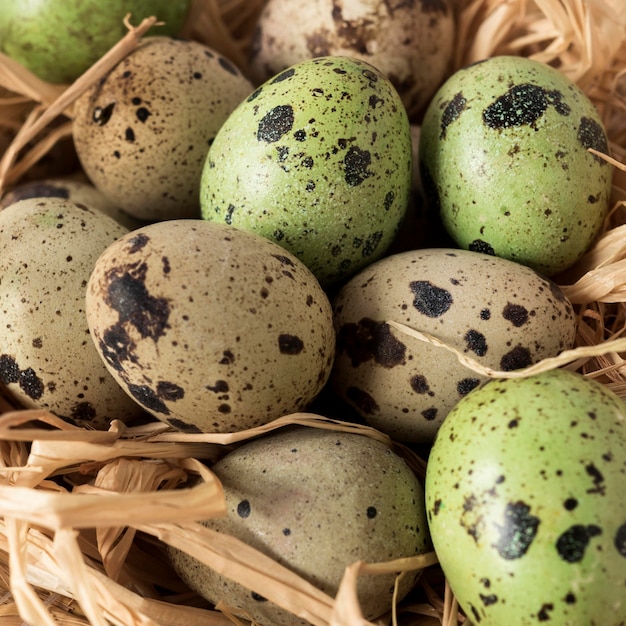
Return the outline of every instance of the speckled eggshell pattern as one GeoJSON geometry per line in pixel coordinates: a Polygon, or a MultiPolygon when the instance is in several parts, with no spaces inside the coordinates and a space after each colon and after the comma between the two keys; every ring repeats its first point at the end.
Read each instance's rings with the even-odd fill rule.
{"type": "Polygon", "coordinates": [[[289,68],[257,89],[231,114],[218,133],[208,153],[201,179],[201,205],[203,218],[256,232],[280,244],[304,262],[325,287],[340,281],[383,255],[393,239],[408,205],[411,183],[412,158],[410,128],[406,112],[395,89],[377,69],[362,61],[345,57],[324,57],[303,62],[289,68]]]}
{"type": "Polygon", "coordinates": [[[142,222],[125,213],[116,206],[93,185],[85,181],[65,178],[46,178],[25,182],[15,187],[5,194],[0,201],[0,209],[27,198],[40,198],[53,197],[66,199],[71,201],[105,213],[130,230],[142,226],[142,222]]]}
{"type": "MultiPolygon", "coordinates": [[[[379,562],[417,555],[432,550],[427,524],[422,486],[405,461],[383,443],[363,435],[330,431],[302,426],[275,433],[245,444],[216,463],[212,468],[224,486],[228,516],[206,522],[209,528],[235,536],[291,569],[323,591],[334,597],[346,567],[356,561],[379,562]]],[[[294,616],[260,595],[224,577],[182,552],[170,550],[172,561],[179,574],[191,587],[212,602],[222,601],[228,606],[250,614],[260,624],[266,626],[290,626],[309,623],[294,616]]],[[[373,619],[391,609],[395,574],[359,577],[359,598],[365,618],[373,619]]],[[[398,600],[405,596],[414,584],[414,576],[408,575],[400,583],[398,600]]]]}
{"type": "Polygon", "coordinates": [[[201,216],[198,195],[202,168],[207,151],[217,131],[233,109],[253,90],[253,86],[228,59],[201,43],[161,37],[153,37],[146,40],[76,101],[73,129],[73,135],[77,153],[84,170],[95,186],[116,205],[137,218],[148,221],[201,216]]]}
{"type": "Polygon", "coordinates": [[[607,211],[611,191],[612,167],[603,159],[589,152],[590,147],[608,155],[607,137],[598,113],[591,101],[572,81],[557,70],[537,61],[515,56],[496,56],[457,71],[440,88],[431,102],[423,121],[419,154],[423,181],[433,209],[440,212],[442,223],[459,247],[501,256],[530,266],[546,275],[553,276],[571,266],[588,248],[599,231],[607,211]]]}
{"type": "Polygon", "coordinates": [[[432,537],[441,566],[461,606],[473,622],[482,626],[533,626],[544,623],[556,626],[576,626],[596,624],[619,626],[626,622],[626,506],[624,496],[626,476],[626,405],[604,385],[567,370],[555,370],[524,379],[493,381],[464,398],[449,415],[440,430],[429,457],[426,482],[427,510],[432,537]]]}
{"type": "Polygon", "coordinates": [[[460,362],[454,353],[407,335],[389,325],[393,320],[434,337],[487,367],[508,371],[522,368],[573,347],[576,331],[576,319],[572,306],[556,284],[527,267],[505,259],[471,251],[442,248],[407,251],[389,256],[366,268],[348,282],[333,299],[334,317],[337,336],[337,354],[330,381],[334,390],[372,426],[403,442],[431,442],[446,415],[460,399],[487,379],[460,362]]]}
{"type": "Polygon", "coordinates": [[[0,381],[17,402],[26,408],[46,409],[77,425],[106,430],[112,419],[127,421],[144,414],[109,374],[90,340],[84,304],[87,281],[99,254],[128,230],[103,213],[61,198],[34,198],[19,201],[0,211],[0,322],[2,329],[0,344],[0,381]]]}
{"type": "Polygon", "coordinates": [[[344,55],[362,59],[373,65],[389,78],[398,91],[408,111],[421,112],[449,72],[454,43],[455,27],[453,3],[449,0],[398,2],[380,2],[376,0],[317,0],[304,2],[291,0],[268,0],[259,18],[251,53],[251,76],[258,82],[262,82],[292,65],[310,58],[332,55],[344,55]]]}
{"type": "Polygon", "coordinates": [[[217,223],[188,219],[154,223],[133,231],[110,246],[97,262],[87,287],[87,316],[92,337],[107,367],[123,388],[153,416],[185,432],[230,432],[261,425],[277,417],[305,408],[323,387],[329,375],[336,347],[330,302],[315,278],[301,262],[276,244],[260,236],[217,223]]]}

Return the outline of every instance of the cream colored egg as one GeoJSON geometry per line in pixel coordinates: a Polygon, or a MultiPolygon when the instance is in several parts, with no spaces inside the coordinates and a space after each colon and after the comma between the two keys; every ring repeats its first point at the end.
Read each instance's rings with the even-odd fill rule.
{"type": "Polygon", "coordinates": [[[411,117],[418,116],[448,74],[454,46],[455,24],[453,2],[449,0],[439,0],[435,2],[380,2],[376,0],[310,0],[305,2],[290,0],[269,0],[261,13],[251,54],[251,71],[254,79],[260,83],[290,66],[310,58],[334,55],[344,55],[358,58],[373,65],[389,78],[398,91],[411,117]]]}
{"type": "Polygon", "coordinates": [[[408,442],[430,442],[447,414],[457,402],[487,378],[460,362],[453,352],[413,337],[390,325],[393,321],[429,335],[486,367],[507,371],[520,369],[573,347],[577,324],[572,305],[555,283],[523,265],[501,258],[465,250],[435,248],[404,252],[392,255],[366,268],[343,287],[333,301],[337,339],[337,355],[330,382],[340,396],[358,411],[369,424],[397,439],[408,442]]]}
{"type": "Polygon", "coordinates": [[[107,428],[111,419],[130,420],[144,413],[131,401],[107,371],[90,339],[85,312],[84,298],[88,278],[100,253],[128,230],[104,214],[61,198],[37,198],[21,200],[0,211],[0,325],[0,380],[14,399],[24,407],[47,409],[73,423],[99,429],[107,428]]]}
{"type": "Polygon", "coordinates": [[[73,130],[77,154],[85,171],[95,186],[117,206],[136,217],[147,221],[198,216],[200,176],[206,153],[217,131],[230,113],[252,90],[252,85],[229,60],[199,42],[178,40],[165,37],[152,37],[146,40],[76,101],[73,130]]]}
{"type": "Polygon", "coordinates": [[[5,194],[0,201],[0,209],[27,198],[37,198],[54,197],[68,200],[102,212],[111,217],[124,226],[131,230],[140,226],[142,222],[125,213],[116,206],[93,185],[83,180],[66,178],[47,178],[38,180],[29,181],[18,185],[5,194]]]}
{"type": "MultiPolygon", "coordinates": [[[[212,529],[235,536],[286,566],[332,597],[336,595],[346,567],[357,561],[380,562],[415,556],[431,550],[422,486],[405,461],[382,442],[354,433],[336,432],[303,426],[272,434],[245,444],[216,463],[212,468],[224,487],[227,509],[226,517],[206,522],[212,529]]],[[[267,626],[292,626],[309,623],[278,607],[264,596],[262,589],[250,590],[221,575],[185,553],[171,550],[172,561],[176,569],[188,584],[211,602],[223,602],[239,615],[253,617],[256,624],[267,626]]],[[[373,619],[391,610],[396,572],[383,575],[364,575],[359,578],[358,595],[365,618],[373,619]]],[[[397,600],[402,600],[414,585],[415,573],[408,572],[398,583],[397,600]]]]}
{"type": "Polygon", "coordinates": [[[186,432],[225,432],[257,426],[279,416],[305,408],[324,386],[334,359],[335,341],[330,302],[311,272],[294,256],[275,243],[255,234],[212,222],[188,219],[154,223],[136,230],[112,244],[98,260],[87,289],[87,316],[93,340],[108,368],[127,392],[152,415],[186,432]]]}

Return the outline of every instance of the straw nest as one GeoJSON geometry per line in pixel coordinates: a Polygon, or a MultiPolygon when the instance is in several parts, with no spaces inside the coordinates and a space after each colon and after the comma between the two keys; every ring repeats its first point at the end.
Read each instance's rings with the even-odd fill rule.
{"type": "MultiPolygon", "coordinates": [[[[210,607],[182,584],[160,556],[164,542],[189,551],[223,573],[260,591],[286,608],[307,615],[313,624],[343,626],[364,624],[355,595],[356,577],[368,572],[421,570],[417,589],[381,622],[412,626],[468,623],[458,608],[432,553],[391,563],[356,563],[347,569],[337,598],[330,598],[294,574],[232,537],[217,537],[197,522],[224,510],[220,487],[206,467],[236,443],[287,424],[356,431],[381,439],[404,455],[420,477],[426,466],[420,457],[372,429],[304,414],[286,416],[262,428],[225,435],[185,435],[168,431],[162,423],[128,427],[116,421],[106,433],[77,428],[44,411],[23,410],[0,396],[0,618],[5,626],[27,623],[39,625],[207,626],[241,623],[230,616],[228,607],[210,607]],[[192,488],[184,486],[189,476],[201,478],[192,488]]],[[[579,313],[576,349],[509,376],[519,376],[556,367],[568,367],[595,378],[626,399],[626,308],[626,26],[626,4],[621,0],[457,0],[458,32],[454,68],[497,54],[519,54],[552,64],[576,81],[598,107],[609,135],[614,177],[612,209],[597,241],[577,265],[557,280],[579,313]]],[[[128,35],[72,85],[52,85],[41,81],[6,56],[0,58],[0,195],[24,179],[79,171],[71,149],[72,103],[80,94],[134,48],[153,20],[129,28],[128,35]]],[[[195,0],[185,34],[215,48],[246,69],[246,51],[263,0],[195,0]]],[[[403,328],[426,342],[438,340],[403,328]]],[[[482,370],[486,375],[501,376],[505,373],[482,370]]]]}

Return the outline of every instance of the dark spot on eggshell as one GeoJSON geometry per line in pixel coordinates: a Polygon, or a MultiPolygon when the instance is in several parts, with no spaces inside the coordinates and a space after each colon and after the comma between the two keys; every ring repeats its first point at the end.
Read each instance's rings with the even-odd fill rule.
{"type": "Polygon", "coordinates": [[[19,372],[18,381],[19,386],[25,394],[29,396],[32,400],[37,400],[41,398],[45,389],[44,388],[44,384],[42,380],[36,373],[34,369],[29,367],[19,372]]]}
{"type": "Polygon", "coordinates": [[[150,240],[148,236],[143,233],[138,233],[130,238],[128,241],[128,245],[126,249],[129,254],[133,254],[138,252],[146,246],[150,240]]]}
{"type": "Polygon", "coordinates": [[[137,118],[140,122],[145,123],[151,114],[151,112],[145,107],[139,107],[136,111],[136,116],[137,118]]]}
{"type": "Polygon", "coordinates": [[[488,346],[486,338],[483,334],[475,330],[471,329],[465,334],[464,339],[466,343],[466,349],[474,353],[480,357],[485,356],[488,350],[488,346]]]}
{"type": "Polygon", "coordinates": [[[337,353],[345,353],[350,359],[353,368],[372,359],[378,364],[386,368],[390,368],[405,364],[406,346],[394,337],[388,324],[363,317],[358,323],[346,323],[339,328],[337,335],[337,353]]]}
{"type": "Polygon", "coordinates": [[[273,254],[271,256],[278,260],[281,264],[291,267],[295,267],[295,265],[292,260],[288,257],[283,255],[273,254]]]}
{"type": "Polygon", "coordinates": [[[421,375],[416,375],[411,378],[409,382],[411,387],[413,391],[419,394],[426,394],[433,395],[427,380],[425,376],[421,375]]]}
{"type": "Polygon", "coordinates": [[[440,129],[440,139],[445,139],[448,126],[460,117],[461,114],[465,109],[467,103],[465,98],[460,91],[447,103],[441,116],[440,129]]]}
{"type": "Polygon", "coordinates": [[[110,120],[114,110],[115,106],[115,101],[103,107],[95,107],[92,114],[92,118],[93,122],[100,126],[106,125],[110,120]]]}
{"type": "Polygon", "coordinates": [[[366,511],[367,518],[369,519],[373,519],[377,516],[378,512],[375,506],[369,506],[366,511]]]}
{"type": "Polygon", "coordinates": [[[570,114],[570,108],[563,100],[563,94],[557,90],[547,90],[543,87],[527,83],[512,86],[506,93],[499,97],[483,111],[483,121],[489,128],[498,129],[527,125],[534,128],[536,123],[546,111],[551,104],[559,114],[565,116],[570,114]]]}
{"type": "Polygon", "coordinates": [[[230,61],[223,56],[219,56],[218,61],[219,65],[225,70],[231,74],[237,76],[239,75],[239,71],[235,65],[230,61]]]}
{"type": "Polygon", "coordinates": [[[272,143],[277,141],[287,133],[291,131],[294,123],[294,113],[292,105],[278,105],[269,111],[259,122],[257,132],[257,140],[272,143]]]}
{"type": "Polygon", "coordinates": [[[361,253],[363,257],[368,257],[375,253],[377,247],[382,239],[383,235],[383,231],[378,231],[371,234],[366,238],[362,248],[361,253]]]}
{"type": "Polygon", "coordinates": [[[90,402],[84,401],[85,402],[80,402],[72,406],[70,414],[72,419],[77,422],[81,422],[85,423],[93,420],[96,416],[96,410],[90,402]]]}
{"type": "Polygon", "coordinates": [[[457,391],[461,396],[465,396],[478,386],[480,383],[479,379],[470,377],[471,378],[465,378],[461,380],[457,383],[457,391]]]}
{"type": "Polygon", "coordinates": [[[383,203],[385,211],[389,211],[393,204],[395,198],[395,194],[393,191],[389,191],[386,195],[383,203]]]}
{"type": "Polygon", "coordinates": [[[260,87],[253,91],[250,95],[246,100],[246,102],[251,102],[254,100],[262,93],[263,89],[260,87]]]}
{"type": "Polygon", "coordinates": [[[159,413],[165,415],[169,415],[170,411],[163,401],[159,398],[157,393],[147,385],[142,385],[128,384],[127,387],[129,392],[135,400],[152,412],[159,413]]]}
{"type": "Polygon", "coordinates": [[[587,490],[587,493],[605,495],[605,489],[604,477],[602,474],[593,463],[590,463],[585,466],[585,470],[588,475],[592,478],[593,482],[593,487],[587,490]]]}
{"type": "Polygon", "coordinates": [[[167,421],[171,426],[183,432],[190,433],[201,433],[202,431],[196,426],[192,424],[188,424],[185,422],[177,418],[168,418],[167,421]]]}
{"type": "Polygon", "coordinates": [[[176,384],[168,381],[159,381],[157,384],[157,390],[156,392],[158,397],[167,401],[175,401],[179,400],[183,398],[185,394],[183,388],[176,384]]]}
{"type": "Polygon", "coordinates": [[[249,500],[245,499],[239,502],[237,506],[237,513],[240,517],[245,519],[249,517],[251,513],[251,506],[249,500]]]}
{"type": "Polygon", "coordinates": [[[614,539],[614,545],[619,554],[626,559],[626,522],[617,529],[614,539]]]}
{"type": "Polygon", "coordinates": [[[270,84],[281,82],[287,79],[292,77],[295,73],[295,68],[292,67],[282,72],[272,79],[270,84]]]}
{"type": "Polygon", "coordinates": [[[109,273],[109,280],[104,299],[107,305],[118,313],[120,323],[124,324],[128,323],[135,327],[143,338],[149,337],[156,342],[164,334],[169,325],[170,306],[167,298],[154,297],[150,295],[145,286],[145,277],[148,266],[144,263],[131,266],[112,269],[109,273]]]}
{"type": "Polygon", "coordinates": [[[525,368],[532,364],[532,359],[531,354],[528,348],[521,346],[517,346],[502,356],[500,363],[500,369],[503,371],[511,371],[525,368]]]}
{"type": "Polygon", "coordinates": [[[481,600],[485,606],[490,606],[497,603],[498,601],[498,596],[494,594],[479,594],[479,596],[481,600]]]}
{"type": "Polygon", "coordinates": [[[252,591],[251,594],[252,599],[253,599],[258,602],[267,602],[267,599],[263,596],[259,594],[256,592],[252,591]]]}
{"type": "Polygon", "coordinates": [[[301,353],[304,348],[304,344],[302,340],[298,337],[294,335],[286,334],[280,334],[278,340],[279,350],[281,354],[296,355],[301,353]]]}
{"type": "Polygon", "coordinates": [[[438,410],[436,407],[430,407],[430,408],[423,410],[421,413],[425,420],[429,421],[433,421],[437,418],[438,410]]]}
{"type": "Polygon", "coordinates": [[[585,551],[591,539],[602,534],[601,528],[596,525],[586,525],[577,524],[572,526],[562,533],[557,540],[556,545],[556,549],[561,559],[569,563],[576,563],[580,561],[584,558],[585,551]]]}
{"type": "Polygon", "coordinates": [[[480,318],[485,321],[489,320],[491,316],[491,311],[487,308],[480,310],[480,318]]]}
{"type": "Polygon", "coordinates": [[[134,142],[135,140],[135,136],[134,131],[131,127],[127,127],[125,131],[125,137],[126,141],[130,142],[134,142]]]}
{"type": "Polygon", "coordinates": [[[5,384],[17,383],[19,379],[20,369],[15,359],[9,355],[3,353],[0,357],[0,381],[5,384]]]}
{"type": "Polygon", "coordinates": [[[428,281],[413,281],[408,285],[414,295],[413,306],[421,313],[428,317],[435,318],[440,317],[446,313],[453,304],[452,294],[448,291],[434,285],[428,281]]]}
{"type": "Polygon", "coordinates": [[[229,204],[226,210],[224,218],[224,222],[228,225],[232,225],[233,217],[234,212],[236,207],[232,204],[229,204]]]}
{"type": "Polygon", "coordinates": [[[537,621],[550,621],[550,616],[549,612],[554,610],[554,605],[551,603],[544,603],[541,607],[537,614],[537,621]]]}
{"type": "Polygon", "coordinates": [[[505,559],[510,560],[521,558],[527,551],[535,537],[540,523],[540,519],[530,514],[530,507],[525,503],[521,501],[507,503],[504,514],[504,522],[502,526],[498,525],[498,529],[500,534],[498,542],[494,546],[501,557],[505,559]]]}
{"type": "Polygon", "coordinates": [[[490,255],[491,256],[496,256],[494,248],[488,243],[480,239],[476,239],[469,244],[468,248],[470,251],[477,252],[490,255]]]}
{"type": "Polygon", "coordinates": [[[99,349],[102,356],[111,367],[117,371],[123,371],[121,363],[127,360],[134,360],[132,355],[135,345],[122,324],[118,323],[104,330],[102,335],[102,339],[98,341],[99,349]]]}
{"type": "Polygon", "coordinates": [[[379,406],[371,395],[364,391],[354,386],[349,386],[346,391],[346,397],[358,408],[365,414],[372,414],[379,410],[379,406]]]}
{"type": "Polygon", "coordinates": [[[235,359],[233,352],[229,350],[224,350],[222,359],[220,359],[219,363],[223,365],[229,365],[233,363],[234,363],[235,359]]]}
{"type": "Polygon", "coordinates": [[[503,318],[512,323],[516,327],[521,327],[528,321],[529,313],[525,306],[509,303],[507,303],[502,312],[503,318]]]}
{"type": "MultiPolygon", "coordinates": [[[[603,128],[596,120],[588,117],[582,117],[579,126],[577,134],[577,139],[584,149],[593,149],[604,154],[608,154],[609,150],[608,145],[607,138],[603,128]]],[[[608,162],[597,155],[593,154],[594,159],[604,165],[608,165],[608,162]]]]}
{"type": "Polygon", "coordinates": [[[363,150],[355,146],[351,146],[348,150],[344,158],[344,177],[347,184],[352,187],[360,185],[364,180],[373,175],[368,169],[371,163],[371,155],[369,151],[363,150]]]}

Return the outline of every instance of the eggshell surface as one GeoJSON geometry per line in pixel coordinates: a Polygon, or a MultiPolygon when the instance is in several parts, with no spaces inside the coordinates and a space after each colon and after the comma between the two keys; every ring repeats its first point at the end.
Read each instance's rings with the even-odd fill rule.
{"type": "MultiPolygon", "coordinates": [[[[355,561],[379,562],[414,556],[431,550],[424,507],[423,488],[405,461],[383,443],[363,435],[305,427],[297,427],[248,442],[216,463],[212,468],[224,487],[228,512],[226,517],[207,521],[208,528],[235,536],[292,570],[334,598],[346,567],[355,561]]],[[[171,550],[172,560],[176,569],[190,586],[214,604],[220,600],[238,613],[252,616],[256,623],[268,626],[283,626],[310,623],[279,608],[260,593],[247,589],[223,576],[182,552],[171,550]]],[[[359,576],[358,593],[364,615],[371,619],[389,610],[392,604],[395,573],[359,576]]],[[[409,573],[399,583],[398,598],[403,598],[413,585],[415,576],[409,573]]]]}
{"type": "Polygon", "coordinates": [[[18,201],[0,211],[0,315],[3,330],[0,342],[0,380],[14,399],[23,407],[46,409],[74,424],[91,428],[107,429],[112,419],[129,421],[143,414],[142,410],[130,399],[108,372],[90,338],[85,311],[85,291],[88,278],[100,252],[129,231],[103,213],[61,198],[35,198],[18,201]]]}
{"type": "Polygon", "coordinates": [[[557,626],[579,626],[584,623],[617,626],[626,622],[626,507],[623,496],[626,473],[626,405],[604,385],[571,371],[553,370],[529,378],[492,381],[461,400],[444,421],[432,449],[427,466],[426,495],[430,529],[439,561],[461,606],[473,623],[488,626],[510,623],[527,626],[545,622],[557,626]]]}
{"type": "Polygon", "coordinates": [[[612,167],[601,156],[591,153],[589,148],[608,155],[608,141],[598,111],[582,90],[561,72],[541,62],[514,56],[496,56],[459,70],[449,77],[432,99],[423,121],[419,149],[423,182],[433,210],[439,213],[444,226],[459,247],[501,256],[530,266],[550,277],[570,267],[588,248],[600,230],[607,211],[611,191],[612,167]]]}
{"type": "Polygon", "coordinates": [[[455,28],[453,3],[446,0],[435,2],[379,2],[375,0],[316,0],[305,2],[294,2],[290,0],[270,0],[265,3],[259,19],[251,52],[251,74],[256,81],[262,82],[290,66],[309,58],[332,55],[343,55],[359,58],[375,66],[392,81],[410,114],[420,114],[448,73],[453,51],[455,28]]]}
{"type": "Polygon", "coordinates": [[[429,335],[489,368],[508,371],[523,368],[574,346],[577,319],[570,303],[555,283],[523,265],[481,253],[445,248],[434,248],[397,253],[370,265],[350,280],[332,300],[337,337],[337,353],[330,381],[333,389],[371,425],[399,440],[408,442],[431,441],[446,415],[460,399],[486,380],[486,376],[459,362],[455,353],[413,337],[390,325],[393,321],[429,335]]]}
{"type": "Polygon", "coordinates": [[[316,279],[304,265],[278,245],[262,237],[221,224],[189,219],[154,223],[133,231],[110,246],[97,261],[87,288],[87,316],[93,340],[109,370],[127,392],[152,415],[186,432],[213,432],[236,431],[263,424],[279,416],[302,409],[315,397],[327,380],[334,356],[335,341],[330,304],[316,279]]]}
{"type": "Polygon", "coordinates": [[[406,112],[395,89],[376,68],[357,59],[342,57],[323,57],[296,64],[263,84],[236,108],[220,129],[208,153],[202,174],[200,197],[203,218],[255,232],[273,240],[304,262],[325,287],[337,283],[383,255],[389,246],[407,209],[411,185],[412,155],[410,128],[406,112]]]}
{"type": "Polygon", "coordinates": [[[138,47],[76,101],[73,129],[73,136],[78,156],[85,172],[96,187],[116,205],[138,219],[149,221],[200,216],[198,193],[203,163],[207,150],[217,131],[230,113],[253,89],[252,85],[228,59],[201,43],[161,37],[153,37],[143,41],[138,47]]]}

